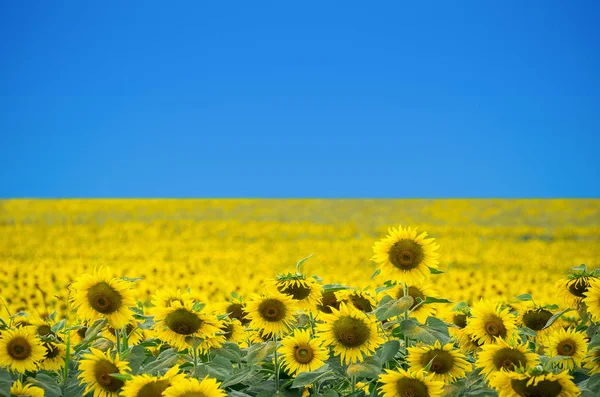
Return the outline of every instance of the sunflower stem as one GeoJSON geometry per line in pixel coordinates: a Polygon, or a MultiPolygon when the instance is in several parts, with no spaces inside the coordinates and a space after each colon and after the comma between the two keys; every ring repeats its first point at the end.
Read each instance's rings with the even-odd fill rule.
{"type": "MultiPolygon", "coordinates": [[[[403,296],[409,296],[409,290],[408,285],[407,283],[403,283],[403,296]]],[[[405,334],[404,338],[405,350],[407,350],[410,344],[410,340],[409,339],[405,334]]],[[[409,318],[409,308],[406,308],[404,312],[404,320],[408,320],[409,318]]]]}
{"type": "Polygon", "coordinates": [[[67,336],[66,346],[65,363],[63,373],[63,386],[65,386],[65,388],[67,383],[69,372],[70,354],[71,340],[70,335],[71,331],[64,331],[67,333],[66,338],[67,336]]]}
{"type": "Polygon", "coordinates": [[[351,380],[351,391],[352,393],[356,392],[356,376],[354,375],[352,375],[351,380]]]}
{"type": "Polygon", "coordinates": [[[311,326],[311,336],[315,337],[315,323],[314,318],[312,312],[309,312],[309,318],[311,326]]]}
{"type": "Polygon", "coordinates": [[[116,350],[119,357],[121,356],[121,349],[120,331],[119,329],[115,329],[116,345],[116,350]]]}
{"type": "Polygon", "coordinates": [[[193,360],[194,365],[193,368],[192,377],[196,377],[197,370],[198,364],[198,355],[197,346],[193,346],[192,350],[193,360]]]}
{"type": "Polygon", "coordinates": [[[277,395],[279,395],[280,390],[279,375],[279,367],[277,346],[278,342],[277,334],[275,332],[273,335],[273,339],[275,346],[274,354],[275,374],[275,383],[277,395]]]}

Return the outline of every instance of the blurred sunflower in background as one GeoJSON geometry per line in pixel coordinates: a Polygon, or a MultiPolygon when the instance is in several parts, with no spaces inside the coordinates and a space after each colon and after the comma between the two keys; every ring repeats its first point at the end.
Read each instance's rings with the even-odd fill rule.
{"type": "Polygon", "coordinates": [[[379,387],[383,397],[441,397],[443,391],[444,383],[434,380],[430,377],[426,377],[423,372],[407,371],[400,368],[394,371],[386,369],[386,373],[379,376],[378,381],[383,385],[379,387]]]}
{"type": "Polygon", "coordinates": [[[499,397],[516,397],[531,396],[554,397],[576,397],[581,393],[566,371],[555,374],[551,372],[540,373],[538,372],[533,373],[529,372],[521,373],[515,372],[499,371],[494,374],[489,383],[498,393],[499,397]]]}
{"type": "Polygon", "coordinates": [[[200,381],[194,378],[185,378],[177,381],[163,392],[162,397],[226,397],[226,391],[219,389],[220,383],[215,379],[207,377],[200,381]]]}
{"type": "Polygon", "coordinates": [[[23,384],[20,380],[16,380],[11,386],[10,391],[11,396],[17,396],[40,397],[44,397],[45,393],[44,389],[31,385],[27,384],[23,384]]]}
{"type": "Polygon", "coordinates": [[[293,376],[301,372],[308,372],[313,371],[323,366],[329,357],[329,353],[327,349],[320,346],[319,339],[311,338],[309,330],[296,330],[293,334],[286,337],[281,341],[281,347],[277,350],[281,353],[282,361],[282,366],[289,374],[293,376]]]}
{"type": "Polygon", "coordinates": [[[259,329],[264,333],[275,335],[279,337],[289,332],[296,312],[298,308],[296,303],[291,295],[286,295],[276,291],[272,291],[264,295],[253,295],[250,301],[247,303],[246,310],[251,321],[250,327],[259,329]]]}
{"type": "Polygon", "coordinates": [[[340,356],[341,360],[347,364],[355,362],[359,362],[363,360],[363,355],[368,355],[377,349],[385,340],[378,333],[378,323],[374,317],[358,310],[352,306],[345,303],[340,303],[340,310],[332,309],[332,314],[321,314],[322,319],[326,322],[317,325],[318,337],[324,345],[333,347],[334,354],[340,356]]]}
{"type": "Polygon", "coordinates": [[[80,373],[79,377],[86,386],[84,394],[92,392],[94,397],[117,397],[124,385],[123,381],[110,375],[113,374],[124,374],[130,369],[127,362],[120,360],[118,355],[113,358],[108,354],[94,348],[90,348],[90,353],[84,355],[79,364],[80,373]]]}
{"type": "Polygon", "coordinates": [[[379,241],[375,242],[373,249],[374,252],[373,261],[379,264],[382,275],[388,279],[411,284],[417,283],[428,277],[430,273],[430,268],[437,269],[438,265],[438,254],[434,251],[438,250],[438,246],[433,238],[427,238],[427,232],[423,232],[418,235],[416,228],[398,226],[398,228],[390,228],[386,237],[379,241]]]}
{"type": "Polygon", "coordinates": [[[407,349],[409,355],[407,359],[410,369],[417,372],[424,371],[429,372],[432,380],[439,381],[446,383],[451,383],[457,379],[466,376],[466,372],[470,370],[471,365],[463,354],[454,349],[454,343],[448,343],[442,346],[440,342],[436,341],[433,345],[426,345],[422,344],[407,349]],[[425,370],[429,364],[429,371],[425,370]]]}
{"type": "Polygon", "coordinates": [[[510,313],[509,308],[504,308],[498,303],[487,302],[483,300],[473,305],[471,309],[471,316],[467,320],[467,325],[464,330],[470,334],[473,339],[482,344],[491,343],[496,343],[497,339],[511,340],[515,334],[516,324],[516,319],[514,315],[510,313]]]}
{"type": "Polygon", "coordinates": [[[122,397],[159,397],[164,395],[163,392],[172,385],[185,378],[185,374],[178,374],[179,370],[179,366],[176,365],[171,368],[162,376],[150,376],[145,374],[134,376],[129,380],[126,381],[122,389],[121,394],[122,397]]]}
{"type": "Polygon", "coordinates": [[[556,357],[556,365],[562,368],[568,369],[572,369],[576,366],[580,366],[582,360],[585,356],[587,349],[587,343],[584,333],[578,332],[574,329],[570,329],[566,330],[562,329],[558,329],[558,330],[548,335],[547,340],[547,345],[543,352],[550,357],[556,357]]]}
{"type": "Polygon", "coordinates": [[[520,368],[527,369],[532,368],[539,363],[539,359],[538,355],[530,351],[526,344],[521,344],[514,340],[507,342],[499,338],[496,344],[486,344],[481,347],[477,354],[475,366],[481,369],[486,378],[499,371],[514,371],[520,368]]]}
{"type": "Polygon", "coordinates": [[[11,329],[3,330],[0,336],[0,366],[5,367],[12,371],[24,374],[27,371],[35,371],[39,362],[43,360],[46,352],[39,338],[35,335],[33,330],[27,326],[23,328],[11,329]]]}

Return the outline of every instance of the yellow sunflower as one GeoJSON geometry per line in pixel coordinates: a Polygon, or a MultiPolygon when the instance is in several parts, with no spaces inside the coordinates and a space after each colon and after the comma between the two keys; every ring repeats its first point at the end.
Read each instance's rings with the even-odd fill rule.
{"type": "Polygon", "coordinates": [[[557,281],[555,285],[557,293],[563,298],[565,303],[571,307],[575,308],[586,297],[586,293],[590,285],[590,281],[598,279],[594,276],[578,274],[570,276],[567,278],[557,281]]]}
{"type": "Polygon", "coordinates": [[[458,343],[460,349],[463,353],[467,354],[476,352],[483,344],[479,340],[475,339],[467,332],[463,329],[458,329],[455,338],[458,343]]]}
{"type": "Polygon", "coordinates": [[[250,327],[260,329],[264,333],[274,334],[279,337],[288,332],[294,319],[294,315],[297,310],[297,304],[290,295],[283,294],[273,291],[263,295],[254,295],[247,304],[246,310],[251,321],[250,327]]]}
{"type": "Polygon", "coordinates": [[[112,377],[111,374],[124,374],[130,369],[127,362],[120,360],[118,354],[114,359],[108,354],[94,348],[90,348],[91,353],[85,354],[79,364],[79,368],[81,372],[78,377],[87,385],[84,394],[92,392],[94,397],[117,397],[125,384],[122,380],[112,377]]]}
{"type": "Polygon", "coordinates": [[[556,374],[550,373],[536,375],[529,373],[522,373],[502,371],[498,371],[490,378],[490,386],[498,391],[499,397],[512,397],[533,396],[556,397],[577,397],[580,393],[577,387],[573,382],[567,371],[556,374]]]}
{"type": "Polygon", "coordinates": [[[281,341],[281,346],[278,350],[282,358],[282,366],[290,375],[295,376],[297,373],[313,371],[323,366],[325,361],[329,358],[328,350],[320,346],[318,340],[310,337],[309,331],[296,329],[294,334],[286,337],[281,341]]]}
{"type": "Polygon", "coordinates": [[[39,338],[35,335],[33,330],[28,327],[24,328],[10,329],[3,330],[0,339],[0,367],[6,367],[10,370],[15,372],[24,373],[27,371],[36,371],[38,363],[44,359],[45,350],[39,338]]]}
{"type": "Polygon", "coordinates": [[[106,269],[102,268],[94,273],[94,275],[86,274],[80,277],[76,282],[71,285],[74,291],[73,303],[79,317],[92,322],[97,319],[106,318],[110,326],[117,329],[125,327],[129,322],[133,321],[133,312],[129,309],[136,304],[130,287],[131,283],[118,278],[111,278],[108,274],[106,269]]]}
{"type": "Polygon", "coordinates": [[[45,370],[52,371],[57,371],[64,367],[65,362],[66,350],[66,346],[64,343],[54,342],[46,342],[43,344],[46,352],[44,358],[40,363],[40,368],[45,370]]]}
{"type": "Polygon", "coordinates": [[[559,323],[555,322],[549,327],[545,329],[544,328],[548,321],[554,314],[550,310],[543,308],[527,307],[527,305],[521,308],[521,313],[518,319],[520,324],[536,332],[538,336],[543,336],[549,334],[554,329],[559,327],[559,323]]]}
{"type": "MultiPolygon", "coordinates": [[[[437,297],[438,293],[429,283],[417,283],[413,285],[409,285],[407,294],[413,298],[413,303],[409,309],[414,311],[410,312],[410,316],[415,318],[420,322],[424,324],[428,316],[434,316],[436,312],[436,306],[431,304],[423,305],[419,305],[417,298],[424,302],[426,297],[437,297]]],[[[387,291],[388,294],[396,299],[401,299],[404,295],[404,287],[402,284],[398,284],[393,288],[387,291]]]]}
{"type": "Polygon", "coordinates": [[[509,371],[513,371],[519,368],[528,369],[532,368],[539,363],[539,359],[538,355],[530,351],[526,344],[520,344],[513,340],[508,343],[501,339],[499,339],[496,344],[487,344],[482,346],[477,355],[475,366],[481,369],[486,378],[490,376],[494,373],[502,370],[509,371]]]}
{"type": "Polygon", "coordinates": [[[462,311],[452,311],[443,316],[446,322],[454,325],[456,327],[448,327],[449,334],[454,337],[458,339],[460,334],[464,329],[466,327],[467,323],[468,314],[462,311]]]}
{"type": "Polygon", "coordinates": [[[466,376],[466,372],[470,370],[470,365],[463,354],[455,350],[453,342],[443,345],[437,340],[433,345],[421,345],[407,349],[409,354],[407,360],[411,370],[417,372],[424,371],[426,366],[431,362],[429,372],[432,380],[439,381],[446,383],[451,383],[458,379],[466,376]]]}
{"type": "Polygon", "coordinates": [[[163,397],[191,397],[195,396],[202,397],[226,397],[226,394],[224,390],[219,389],[220,383],[215,380],[216,379],[206,377],[201,382],[194,378],[187,378],[179,380],[163,392],[163,397]]]}
{"type": "Polygon", "coordinates": [[[281,275],[270,282],[280,293],[291,296],[297,304],[299,308],[308,311],[314,311],[321,302],[322,301],[321,292],[321,287],[314,278],[307,278],[303,275],[298,274],[296,275],[281,275]]]}
{"type": "Polygon", "coordinates": [[[377,301],[367,291],[363,291],[351,289],[344,289],[342,290],[335,291],[335,297],[338,302],[344,302],[348,304],[351,304],[357,309],[364,312],[372,312],[377,305],[377,301]]]}
{"type": "Polygon", "coordinates": [[[332,314],[332,309],[339,309],[340,302],[337,299],[335,291],[331,290],[323,291],[321,297],[321,304],[316,307],[321,312],[328,314],[332,314]]]}
{"type": "Polygon", "coordinates": [[[242,347],[246,347],[247,343],[246,341],[247,337],[247,333],[239,320],[235,319],[231,319],[222,321],[221,328],[221,332],[223,332],[224,336],[226,342],[230,342],[238,344],[242,347]]]}
{"type": "Polygon", "coordinates": [[[168,370],[165,375],[158,377],[145,374],[134,376],[130,380],[126,381],[122,389],[121,396],[124,397],[158,397],[163,396],[163,392],[172,385],[185,378],[185,374],[178,374],[179,370],[179,366],[176,365],[168,370]]]}
{"type": "Polygon", "coordinates": [[[549,357],[558,357],[556,363],[559,367],[567,369],[572,369],[577,366],[580,366],[582,360],[585,356],[587,349],[587,343],[585,339],[585,334],[572,329],[565,330],[563,329],[559,329],[547,336],[547,345],[544,351],[549,357]]]}
{"type": "Polygon", "coordinates": [[[204,341],[199,345],[202,352],[206,346],[202,344],[211,338],[217,337],[217,333],[221,332],[221,322],[215,317],[195,310],[193,300],[184,300],[183,302],[179,301],[173,301],[169,307],[155,308],[155,312],[153,329],[159,339],[180,350],[184,350],[190,347],[190,341],[196,338],[204,341]]]}
{"type": "Polygon", "coordinates": [[[600,322],[600,279],[596,278],[590,280],[589,286],[588,290],[584,292],[585,297],[583,301],[587,307],[588,314],[592,320],[596,322],[600,322]]]}
{"type": "Polygon", "coordinates": [[[470,334],[472,338],[482,344],[491,343],[496,343],[497,339],[501,339],[508,340],[512,339],[515,334],[516,324],[516,317],[510,313],[508,308],[502,308],[501,304],[496,304],[489,302],[481,301],[471,307],[471,316],[467,320],[467,325],[464,330],[470,334]]]}
{"type": "Polygon", "coordinates": [[[216,314],[228,314],[230,319],[235,319],[239,321],[243,326],[247,326],[250,322],[250,320],[247,315],[245,311],[245,302],[241,298],[237,298],[225,303],[217,304],[215,308],[216,314]]]}
{"type": "Polygon", "coordinates": [[[592,375],[600,372],[600,348],[595,348],[587,353],[583,361],[585,363],[583,368],[587,368],[590,371],[589,374],[592,375]]]}
{"type": "Polygon", "coordinates": [[[190,291],[183,292],[179,289],[160,289],[155,292],[151,299],[152,307],[148,308],[148,312],[151,316],[155,314],[155,310],[159,310],[166,307],[171,307],[174,302],[178,302],[178,303],[183,305],[185,301],[194,300],[191,295],[190,291]]]}
{"type": "Polygon", "coordinates": [[[23,385],[20,380],[16,380],[12,385],[10,389],[11,396],[19,396],[40,397],[44,397],[45,393],[44,389],[34,386],[27,384],[23,385]]]}
{"type": "Polygon", "coordinates": [[[373,249],[374,253],[373,260],[380,265],[381,274],[388,279],[411,284],[417,283],[425,279],[429,276],[430,272],[429,268],[437,269],[438,265],[438,255],[435,251],[439,248],[432,238],[426,238],[427,234],[425,231],[417,236],[417,230],[409,227],[404,228],[400,226],[397,228],[390,228],[387,236],[374,244],[373,249]]]}
{"type": "Polygon", "coordinates": [[[318,336],[324,345],[333,346],[334,354],[340,356],[343,362],[348,363],[358,362],[363,361],[363,354],[370,354],[382,344],[384,340],[378,333],[378,323],[373,316],[360,311],[355,308],[344,303],[340,303],[340,310],[332,309],[332,314],[320,314],[325,322],[317,325],[318,336]]]}
{"type": "MultiPolygon", "coordinates": [[[[134,321],[128,324],[125,329],[125,332],[127,332],[127,340],[128,346],[134,346],[142,342],[145,338],[144,334],[143,329],[140,328],[138,323],[134,321]]],[[[115,329],[109,326],[101,333],[102,337],[107,339],[116,344],[116,336],[115,329]]]]}
{"type": "Polygon", "coordinates": [[[379,382],[383,385],[379,388],[383,397],[441,397],[443,391],[444,383],[434,380],[430,377],[426,377],[423,372],[408,371],[401,369],[394,370],[394,371],[386,369],[386,373],[379,376],[379,382]]]}

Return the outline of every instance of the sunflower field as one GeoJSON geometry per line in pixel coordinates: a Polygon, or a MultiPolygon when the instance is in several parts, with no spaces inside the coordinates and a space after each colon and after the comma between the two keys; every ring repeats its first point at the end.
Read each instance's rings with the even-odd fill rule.
{"type": "Polygon", "coordinates": [[[413,397],[464,396],[585,397],[600,396],[600,200],[10,200],[0,201],[0,396],[186,397],[349,396],[413,397]]]}

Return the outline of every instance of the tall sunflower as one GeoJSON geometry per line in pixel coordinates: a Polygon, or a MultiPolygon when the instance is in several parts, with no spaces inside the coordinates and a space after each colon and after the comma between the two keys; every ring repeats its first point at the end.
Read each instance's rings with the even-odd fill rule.
{"type": "Polygon", "coordinates": [[[405,227],[400,226],[397,228],[390,228],[387,236],[374,244],[373,249],[374,253],[373,260],[380,265],[381,273],[389,279],[410,284],[414,284],[427,278],[430,273],[429,268],[437,268],[438,264],[438,254],[434,251],[438,250],[438,246],[433,238],[426,238],[428,233],[424,232],[418,235],[416,228],[405,227]]]}
{"type": "Polygon", "coordinates": [[[136,304],[130,287],[131,283],[118,278],[111,278],[105,268],[101,268],[92,275],[88,274],[82,275],[77,281],[72,284],[74,291],[73,303],[79,317],[85,320],[92,321],[97,319],[106,318],[110,326],[116,329],[120,329],[126,326],[129,322],[133,321],[133,312],[129,309],[136,304]]]}
{"type": "Polygon", "coordinates": [[[32,385],[26,384],[22,384],[21,380],[16,380],[12,385],[10,389],[10,396],[17,396],[40,397],[44,397],[45,393],[44,389],[32,385]]]}
{"type": "Polygon", "coordinates": [[[310,337],[309,331],[296,329],[293,334],[282,339],[281,346],[278,350],[281,354],[282,360],[282,366],[289,374],[294,375],[301,372],[308,372],[313,371],[323,366],[325,361],[330,357],[327,349],[321,347],[318,340],[310,337]]]}
{"type": "Polygon", "coordinates": [[[163,397],[192,397],[196,396],[201,397],[226,397],[225,390],[219,389],[220,383],[215,379],[206,377],[202,381],[198,381],[198,379],[192,378],[185,378],[173,383],[173,385],[166,389],[163,394],[163,397]]]}
{"type": "Polygon", "coordinates": [[[294,320],[294,315],[298,308],[296,303],[290,295],[286,295],[275,291],[270,291],[263,295],[253,295],[247,304],[246,310],[251,321],[250,326],[262,330],[263,333],[273,334],[280,336],[290,331],[291,324],[294,320]]]}
{"type": "Polygon", "coordinates": [[[508,308],[502,308],[501,304],[496,304],[489,302],[481,301],[471,307],[471,317],[467,321],[467,325],[464,330],[470,334],[472,338],[482,344],[491,343],[496,343],[497,339],[511,340],[515,333],[516,325],[516,317],[510,313],[508,308]]]}
{"type": "Polygon", "coordinates": [[[482,346],[477,355],[475,366],[481,369],[486,378],[499,371],[513,371],[519,368],[528,369],[532,368],[540,362],[538,355],[530,351],[526,344],[520,344],[513,340],[508,343],[501,339],[499,339],[496,344],[487,344],[482,346]]]}
{"type": "Polygon", "coordinates": [[[386,369],[386,373],[379,376],[379,382],[383,385],[379,388],[383,397],[441,397],[443,391],[444,383],[434,380],[430,377],[426,377],[423,372],[406,371],[402,369],[398,369],[394,371],[386,369]]]}
{"type": "Polygon", "coordinates": [[[303,274],[297,273],[295,274],[288,274],[280,275],[270,282],[280,293],[290,295],[300,309],[307,311],[314,311],[321,302],[322,301],[321,292],[321,287],[314,278],[308,278],[303,274]]]}
{"type": "Polygon", "coordinates": [[[587,349],[587,344],[584,333],[578,332],[574,329],[560,329],[547,336],[547,348],[543,351],[550,357],[558,357],[556,363],[559,367],[567,369],[572,369],[577,366],[580,366],[582,360],[585,356],[587,349]]]}
{"type": "Polygon", "coordinates": [[[371,353],[384,342],[383,338],[378,334],[377,321],[373,316],[360,311],[353,307],[341,302],[339,310],[332,309],[332,314],[320,314],[325,322],[317,325],[318,336],[324,345],[333,346],[334,355],[339,355],[346,364],[355,362],[359,362],[363,360],[363,355],[371,353]]]}
{"type": "Polygon", "coordinates": [[[39,338],[32,332],[34,332],[30,327],[3,330],[0,336],[0,367],[7,367],[9,370],[21,373],[28,371],[36,371],[38,363],[44,359],[45,350],[39,338]]]}
{"type": "Polygon", "coordinates": [[[108,354],[94,348],[90,348],[91,353],[85,354],[79,364],[79,368],[81,372],[78,377],[87,385],[84,394],[92,392],[94,397],[117,397],[124,385],[123,381],[110,375],[113,374],[124,374],[130,369],[127,362],[120,360],[118,355],[113,358],[108,354]]]}
{"type": "Polygon", "coordinates": [[[40,368],[45,370],[52,371],[57,371],[64,367],[65,362],[66,350],[66,344],[59,342],[52,342],[48,341],[43,344],[45,349],[45,354],[44,358],[40,363],[40,368]]]}
{"type": "Polygon", "coordinates": [[[582,301],[586,304],[588,313],[592,320],[596,322],[600,322],[600,279],[595,278],[590,281],[588,290],[584,293],[585,297],[582,301]]]}
{"type": "Polygon", "coordinates": [[[197,310],[192,300],[184,300],[183,302],[177,301],[173,301],[169,307],[155,308],[154,324],[153,328],[158,338],[176,348],[180,350],[184,350],[190,347],[189,340],[195,338],[203,340],[200,346],[201,350],[205,347],[202,343],[216,336],[221,330],[221,322],[214,316],[202,313],[201,310],[197,310]]]}
{"type": "Polygon", "coordinates": [[[145,374],[134,376],[130,380],[126,381],[122,389],[121,396],[124,397],[161,397],[166,389],[185,378],[185,374],[178,374],[179,370],[179,366],[176,365],[167,371],[165,375],[161,376],[150,376],[145,374]]]}
{"type": "Polygon", "coordinates": [[[489,383],[498,393],[500,397],[513,397],[532,396],[555,397],[575,397],[581,393],[573,382],[567,371],[556,374],[552,373],[547,373],[539,374],[499,371],[493,375],[489,383]]]}
{"type": "Polygon", "coordinates": [[[408,361],[411,370],[417,372],[424,371],[427,365],[430,364],[429,372],[432,380],[439,381],[446,383],[451,383],[460,378],[465,377],[471,366],[466,360],[466,356],[454,349],[454,343],[449,343],[442,346],[440,342],[436,341],[433,345],[421,345],[407,349],[409,354],[408,361]]]}

